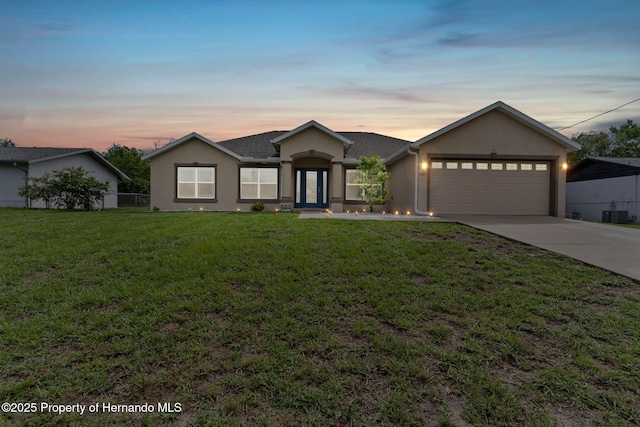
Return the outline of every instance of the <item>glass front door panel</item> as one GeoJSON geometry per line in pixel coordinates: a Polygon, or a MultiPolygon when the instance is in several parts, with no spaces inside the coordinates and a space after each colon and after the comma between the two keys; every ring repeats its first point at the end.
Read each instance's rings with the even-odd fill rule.
{"type": "Polygon", "coordinates": [[[318,171],[306,171],[306,204],[317,204],[318,178],[318,171]]]}

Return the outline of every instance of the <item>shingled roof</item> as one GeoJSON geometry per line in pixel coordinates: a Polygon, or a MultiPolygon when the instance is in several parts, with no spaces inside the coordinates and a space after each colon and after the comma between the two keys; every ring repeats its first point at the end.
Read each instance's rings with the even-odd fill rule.
{"type": "Polygon", "coordinates": [[[30,163],[34,161],[68,155],[92,150],[80,148],[64,148],[42,147],[0,147],[0,162],[7,163],[19,162],[22,163],[30,163]]]}
{"type": "Polygon", "coordinates": [[[598,157],[594,158],[587,158],[583,160],[567,172],[566,182],[574,182],[618,177],[631,176],[640,174],[640,158],[615,158],[598,157]]]}
{"type": "MultiPolygon", "coordinates": [[[[362,156],[368,157],[378,155],[384,159],[410,145],[410,141],[395,138],[374,133],[362,132],[335,132],[354,143],[345,154],[346,158],[358,159],[362,156]]],[[[265,158],[278,157],[279,155],[271,142],[290,131],[271,131],[263,133],[219,142],[216,143],[229,150],[234,152],[243,157],[267,159],[265,158]]]]}

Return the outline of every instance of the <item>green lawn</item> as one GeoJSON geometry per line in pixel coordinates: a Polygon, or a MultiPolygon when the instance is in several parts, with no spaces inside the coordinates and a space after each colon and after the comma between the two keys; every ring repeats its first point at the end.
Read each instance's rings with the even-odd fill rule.
{"type": "Polygon", "coordinates": [[[294,213],[156,213],[131,211],[73,212],[2,209],[0,215],[0,403],[155,405],[152,413],[101,410],[85,414],[23,413],[0,412],[0,425],[188,425],[341,426],[400,425],[467,426],[640,425],[640,287],[632,281],[563,257],[456,224],[391,221],[299,220],[294,213]],[[169,405],[177,412],[158,412],[158,402],[169,405]]]}

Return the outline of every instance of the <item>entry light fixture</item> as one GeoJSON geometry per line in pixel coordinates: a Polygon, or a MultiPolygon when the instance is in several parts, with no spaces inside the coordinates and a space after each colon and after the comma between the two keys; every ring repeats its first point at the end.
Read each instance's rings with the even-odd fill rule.
{"type": "Polygon", "coordinates": [[[563,162],[562,167],[562,169],[566,171],[568,168],[568,164],[567,162],[563,162]]]}
{"type": "Polygon", "coordinates": [[[421,169],[424,171],[426,171],[428,168],[428,163],[427,161],[423,161],[421,165],[421,169]]]}

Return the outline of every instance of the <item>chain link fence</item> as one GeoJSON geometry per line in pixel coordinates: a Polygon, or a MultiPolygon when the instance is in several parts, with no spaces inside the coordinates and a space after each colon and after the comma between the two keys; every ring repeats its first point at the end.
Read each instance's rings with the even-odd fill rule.
{"type": "Polygon", "coordinates": [[[150,208],[150,195],[146,194],[132,193],[117,193],[118,201],[118,208],[128,207],[145,208],[150,208]]]}

